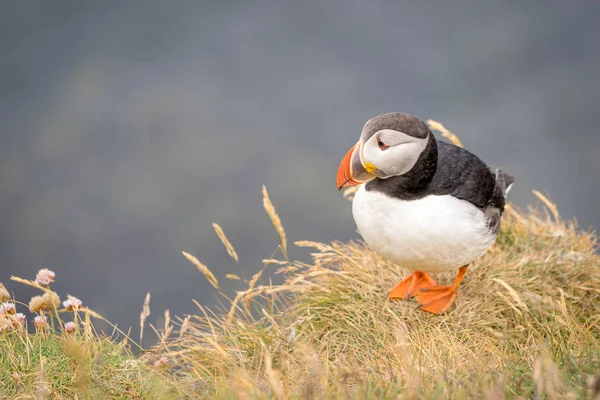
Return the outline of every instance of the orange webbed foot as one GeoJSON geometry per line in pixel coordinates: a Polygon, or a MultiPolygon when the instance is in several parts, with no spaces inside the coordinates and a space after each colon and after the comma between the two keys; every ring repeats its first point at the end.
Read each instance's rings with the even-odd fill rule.
{"type": "Polygon", "coordinates": [[[426,273],[418,271],[416,271],[410,275],[395,286],[388,294],[388,299],[409,299],[419,294],[422,289],[434,288],[438,283],[426,273]]]}
{"type": "Polygon", "coordinates": [[[417,295],[420,309],[426,311],[436,314],[440,314],[448,310],[453,303],[457,295],[457,291],[460,283],[467,271],[467,267],[460,267],[456,280],[452,285],[446,286],[440,286],[429,288],[422,288],[417,295]]]}
{"type": "Polygon", "coordinates": [[[421,290],[417,295],[420,309],[426,311],[436,314],[442,313],[448,310],[454,301],[457,295],[457,291],[452,286],[440,286],[433,288],[421,290]]]}

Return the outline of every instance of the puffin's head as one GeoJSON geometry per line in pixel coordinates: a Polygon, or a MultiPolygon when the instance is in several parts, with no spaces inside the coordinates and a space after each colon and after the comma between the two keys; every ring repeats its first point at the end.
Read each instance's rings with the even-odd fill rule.
{"type": "Polygon", "coordinates": [[[378,116],[368,121],[363,128],[359,141],[350,150],[342,160],[337,173],[337,185],[338,189],[367,182],[376,178],[384,179],[405,174],[413,168],[427,144],[431,133],[430,129],[419,119],[408,114],[396,112],[378,116]]]}

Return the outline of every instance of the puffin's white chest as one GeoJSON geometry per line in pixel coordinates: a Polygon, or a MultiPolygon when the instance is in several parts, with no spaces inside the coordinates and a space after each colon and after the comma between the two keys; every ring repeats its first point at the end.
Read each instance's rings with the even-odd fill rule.
{"type": "Polygon", "coordinates": [[[496,235],[488,229],[483,212],[470,203],[448,195],[440,196],[431,195],[421,199],[407,201],[393,198],[376,191],[366,191],[363,184],[356,194],[353,201],[353,215],[359,231],[368,245],[382,256],[406,268],[428,272],[439,272],[452,270],[471,263],[484,254],[494,241],[496,235]]]}

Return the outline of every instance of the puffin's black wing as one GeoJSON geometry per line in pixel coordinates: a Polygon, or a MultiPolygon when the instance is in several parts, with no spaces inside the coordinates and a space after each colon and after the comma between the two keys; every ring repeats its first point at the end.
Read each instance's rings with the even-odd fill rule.
{"type": "Polygon", "coordinates": [[[503,172],[499,169],[496,169],[495,178],[496,183],[494,193],[490,203],[483,210],[486,216],[488,225],[489,228],[496,233],[499,231],[500,225],[500,218],[504,209],[506,195],[510,189],[514,181],[514,177],[503,172]]]}
{"type": "Polygon", "coordinates": [[[515,178],[497,169],[494,174],[486,164],[482,162],[479,158],[466,150],[445,142],[438,141],[438,160],[436,173],[431,181],[430,188],[431,194],[449,194],[457,198],[468,201],[483,211],[486,216],[489,228],[495,232],[499,231],[500,217],[505,207],[505,196],[515,178]]]}
{"type": "Polygon", "coordinates": [[[482,162],[479,158],[466,150],[446,142],[437,141],[438,153],[437,168],[432,180],[428,188],[428,194],[441,195],[451,195],[459,199],[468,201],[477,207],[483,210],[493,199],[496,185],[496,179],[486,164],[482,162]]]}

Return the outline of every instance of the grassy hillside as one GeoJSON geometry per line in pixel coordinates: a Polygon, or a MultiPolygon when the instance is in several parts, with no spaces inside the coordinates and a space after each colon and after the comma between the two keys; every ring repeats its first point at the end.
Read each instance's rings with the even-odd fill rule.
{"type": "MultiPolygon", "coordinates": [[[[555,206],[544,199],[551,212],[507,210],[499,238],[490,251],[469,270],[454,306],[443,316],[432,315],[418,310],[415,302],[386,301],[386,292],[408,272],[386,261],[360,243],[295,243],[313,250],[313,263],[286,261],[287,238],[265,190],[265,206],[281,238],[282,260],[265,260],[265,266],[221,311],[211,311],[199,306],[197,315],[171,319],[168,313],[158,346],[139,353],[126,336],[103,337],[94,331],[92,320],[99,316],[82,306],[68,311],[52,294],[51,285],[14,278],[47,293],[44,301],[32,302],[28,305],[50,319],[28,335],[15,314],[24,304],[2,313],[4,331],[0,336],[0,395],[4,398],[241,398],[505,398],[591,398],[600,392],[600,264],[595,236],[559,219],[555,206]],[[275,268],[285,281],[281,285],[261,284],[264,269],[275,268]],[[65,324],[72,319],[77,328],[65,324]]],[[[218,280],[193,255],[186,255],[218,289],[218,280]]],[[[233,258],[238,256],[218,226],[217,230],[233,258]]],[[[438,281],[452,281],[453,275],[437,275],[438,281]]]]}
{"type": "MultiPolygon", "coordinates": [[[[590,397],[599,390],[600,352],[600,261],[595,251],[596,237],[560,220],[554,206],[542,197],[554,212],[555,217],[534,211],[521,213],[509,207],[500,236],[490,252],[469,270],[454,307],[442,317],[417,310],[415,302],[386,301],[386,292],[408,272],[386,261],[360,243],[334,243],[330,245],[307,242],[295,243],[315,250],[313,264],[278,262],[286,281],[281,285],[254,285],[253,279],[249,289],[237,295],[230,310],[218,315],[206,314],[188,321],[184,336],[156,348],[157,352],[168,355],[175,367],[165,369],[165,375],[175,383],[182,378],[197,377],[196,393],[222,398],[259,396],[329,398],[467,398],[540,397],[545,394],[552,398],[590,397]]],[[[454,275],[440,275],[438,280],[452,282],[454,275]]]]}

